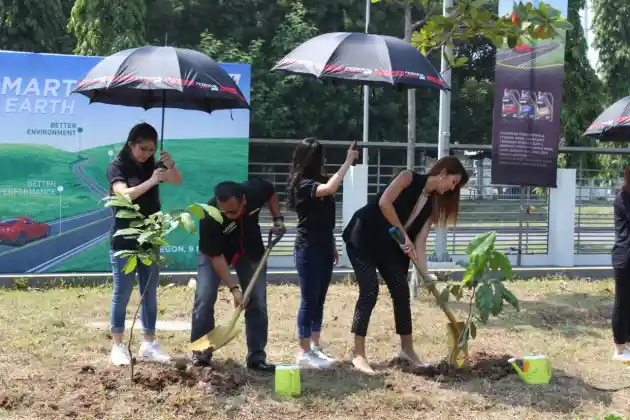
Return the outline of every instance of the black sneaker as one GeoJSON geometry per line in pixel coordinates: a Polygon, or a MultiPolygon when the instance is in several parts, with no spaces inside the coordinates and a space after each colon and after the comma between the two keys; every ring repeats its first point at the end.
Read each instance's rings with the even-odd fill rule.
{"type": "Polygon", "coordinates": [[[211,350],[206,350],[204,351],[193,351],[191,357],[192,361],[192,365],[198,367],[210,367],[213,354],[211,350]]]}
{"type": "Polygon", "coordinates": [[[248,362],[247,365],[248,368],[254,370],[261,372],[264,372],[271,373],[275,372],[275,365],[267,363],[264,361],[261,361],[257,362],[248,362]]]}

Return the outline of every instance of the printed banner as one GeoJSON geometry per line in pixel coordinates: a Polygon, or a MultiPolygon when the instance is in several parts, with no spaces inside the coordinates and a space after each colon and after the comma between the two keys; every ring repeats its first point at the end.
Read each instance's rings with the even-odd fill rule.
{"type": "MultiPolygon", "coordinates": [[[[118,154],[131,128],[139,122],[149,122],[160,132],[161,108],[152,110],[95,103],[90,105],[86,96],[70,93],[77,82],[103,58],[95,57],[40,54],[0,51],[0,233],[0,274],[107,272],[111,271],[109,252],[109,234],[112,223],[112,211],[100,201],[108,193],[107,166],[118,154]]],[[[169,151],[183,175],[183,185],[164,185],[160,187],[163,210],[167,211],[194,202],[206,202],[212,195],[214,185],[223,180],[245,181],[248,173],[249,110],[216,111],[211,114],[195,111],[166,109],[164,150],[169,151]]],[[[191,271],[196,268],[198,237],[183,231],[175,231],[168,238],[170,246],[161,250],[171,260],[166,269],[191,271]]],[[[223,68],[235,79],[248,102],[250,97],[250,64],[222,64],[223,68]]]]}
{"type": "MultiPolygon", "coordinates": [[[[550,187],[557,187],[557,162],[559,139],[561,129],[560,118],[564,72],[565,38],[567,34],[563,30],[561,36],[548,40],[539,40],[530,45],[524,44],[511,49],[505,45],[497,50],[496,56],[494,112],[493,117],[492,152],[492,165],[491,178],[493,184],[550,187]]],[[[561,16],[566,19],[567,15],[567,0],[546,0],[550,6],[561,11],[561,16]]],[[[499,15],[511,14],[515,5],[513,0],[499,0],[499,15]]]]}

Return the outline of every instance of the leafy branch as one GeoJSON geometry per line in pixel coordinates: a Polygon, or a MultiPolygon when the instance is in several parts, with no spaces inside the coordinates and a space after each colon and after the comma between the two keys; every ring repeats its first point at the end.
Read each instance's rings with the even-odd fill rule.
{"type": "MultiPolygon", "coordinates": [[[[445,46],[455,50],[456,45],[480,37],[487,38],[496,48],[506,44],[510,48],[525,43],[531,43],[537,40],[560,38],[565,31],[573,29],[573,25],[561,16],[561,11],[542,1],[536,6],[529,2],[515,2],[513,12],[504,16],[498,16],[492,0],[455,0],[454,5],[446,10],[447,17],[438,12],[437,2],[428,0],[393,0],[394,3],[404,8],[411,8],[411,3],[420,4],[424,11],[425,17],[411,25],[412,36],[410,41],[425,55],[429,55],[445,46]]],[[[468,61],[468,57],[458,57],[452,58],[445,54],[444,56],[449,68],[464,66],[468,61]]],[[[370,0],[376,4],[382,0],[370,0]]]]}
{"type": "Polygon", "coordinates": [[[477,334],[477,322],[486,325],[490,317],[500,315],[503,311],[506,302],[519,312],[519,303],[516,297],[505,285],[504,281],[512,279],[512,264],[506,255],[495,249],[496,239],[496,232],[493,231],[478,235],[468,245],[466,251],[468,262],[461,261],[457,263],[466,268],[462,281],[454,283],[446,283],[440,292],[439,305],[447,305],[451,295],[458,301],[462,299],[465,291],[470,292],[469,308],[464,326],[457,340],[453,353],[465,347],[470,339],[475,339],[477,334]],[[497,278],[490,275],[494,273],[501,273],[503,278],[497,278]]]}
{"type": "MultiPolygon", "coordinates": [[[[117,194],[103,198],[106,207],[116,208],[116,218],[130,220],[129,228],[117,230],[112,236],[116,237],[121,236],[135,238],[137,245],[136,249],[124,250],[117,251],[114,255],[126,258],[127,260],[123,268],[125,275],[133,272],[139,264],[150,266],[156,263],[163,266],[165,258],[159,251],[160,247],[168,247],[166,237],[175,230],[181,227],[192,235],[196,234],[196,224],[192,217],[194,216],[201,220],[208,215],[220,223],[224,222],[223,217],[217,208],[203,203],[193,203],[184,210],[177,210],[170,213],[157,212],[146,217],[140,211],[139,205],[133,203],[128,195],[117,194]]],[[[131,349],[131,344],[133,337],[133,330],[144,295],[149,288],[148,283],[142,294],[134,315],[130,329],[130,334],[127,347],[130,359],[130,377],[133,382],[134,370],[134,360],[131,349]]]]}

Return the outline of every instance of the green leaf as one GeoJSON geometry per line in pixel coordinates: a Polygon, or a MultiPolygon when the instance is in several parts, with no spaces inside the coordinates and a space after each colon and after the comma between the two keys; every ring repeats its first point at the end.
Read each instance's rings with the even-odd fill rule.
{"type": "Polygon", "coordinates": [[[136,269],[138,260],[136,255],[132,255],[130,256],[129,256],[127,261],[124,266],[123,271],[126,275],[132,272],[136,269]]]}
{"type": "Polygon", "coordinates": [[[468,57],[462,56],[464,57],[458,57],[454,59],[452,66],[455,67],[459,67],[464,65],[469,61],[468,57]]]}
{"type": "Polygon", "coordinates": [[[445,305],[448,303],[450,294],[450,287],[447,285],[446,285],[441,292],[439,298],[439,302],[441,305],[445,305]]]}
{"type": "Polygon", "coordinates": [[[139,235],[143,233],[143,231],[136,228],[127,228],[125,229],[121,229],[116,231],[113,236],[132,236],[139,235]]]}
{"type": "Polygon", "coordinates": [[[127,210],[118,210],[116,213],[116,218],[129,219],[143,218],[142,217],[142,216],[139,212],[127,210]]]}
{"type": "Polygon", "coordinates": [[[144,226],[146,224],[144,220],[133,220],[135,221],[131,221],[130,226],[132,228],[140,228],[144,226]]]}
{"type": "Polygon", "coordinates": [[[130,202],[128,202],[118,198],[110,198],[106,199],[105,207],[121,207],[128,208],[136,210],[139,210],[139,205],[135,205],[130,202]]]}
{"type": "Polygon", "coordinates": [[[223,217],[221,213],[217,208],[204,203],[195,203],[190,205],[187,209],[189,211],[199,219],[203,219],[207,214],[219,223],[223,223],[223,217]]]}
{"type": "Polygon", "coordinates": [[[493,251],[492,255],[491,260],[502,272],[506,280],[512,279],[513,271],[511,263],[508,257],[504,253],[497,251],[493,251]]]}
{"type": "Polygon", "coordinates": [[[470,256],[477,255],[487,252],[491,248],[493,247],[496,240],[496,232],[492,231],[483,234],[479,234],[471,241],[467,247],[466,253],[470,256]]]}
{"type": "Polygon", "coordinates": [[[500,282],[494,282],[494,291],[492,303],[492,315],[495,316],[499,315],[503,311],[504,291],[504,285],[500,282]]]}
{"type": "Polygon", "coordinates": [[[459,301],[462,297],[463,293],[463,289],[461,284],[455,284],[450,287],[450,291],[453,296],[459,301]]]}
{"type": "Polygon", "coordinates": [[[569,31],[573,29],[573,25],[568,21],[566,20],[559,21],[561,20],[553,22],[555,23],[552,25],[557,29],[569,31]]]}
{"type": "Polygon", "coordinates": [[[146,231],[139,235],[137,239],[136,239],[138,243],[143,244],[149,240],[155,233],[152,231],[146,231]]]}
{"type": "Polygon", "coordinates": [[[482,283],[477,287],[476,292],[476,307],[479,312],[480,321],[485,324],[487,321],[491,312],[493,304],[493,292],[492,288],[489,283],[482,283]]]}
{"type": "Polygon", "coordinates": [[[204,210],[201,206],[200,204],[192,204],[187,207],[187,211],[188,211],[193,214],[193,215],[199,219],[203,219],[205,217],[204,210]]]}
{"type": "Polygon", "coordinates": [[[518,300],[514,294],[506,288],[504,288],[503,293],[504,298],[506,302],[507,302],[512,306],[518,311],[520,311],[519,307],[519,303],[518,300]]]}
{"type": "Polygon", "coordinates": [[[190,214],[185,212],[180,215],[180,220],[182,225],[185,230],[192,234],[196,233],[196,226],[190,214]]]}
{"type": "Polygon", "coordinates": [[[476,324],[472,321],[470,323],[469,329],[470,327],[470,334],[473,340],[474,339],[476,338],[477,330],[476,324]]]}
{"type": "Polygon", "coordinates": [[[153,264],[153,260],[150,256],[146,255],[142,256],[140,256],[140,259],[143,265],[144,264],[146,266],[150,266],[153,264]]]}

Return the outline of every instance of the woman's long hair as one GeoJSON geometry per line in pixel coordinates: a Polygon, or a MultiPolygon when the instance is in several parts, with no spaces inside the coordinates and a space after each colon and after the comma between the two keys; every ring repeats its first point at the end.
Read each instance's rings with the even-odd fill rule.
{"type": "MultiPolygon", "coordinates": [[[[127,140],[118,155],[121,160],[126,160],[133,161],[131,146],[139,143],[143,141],[150,141],[157,146],[158,133],[154,127],[147,123],[139,123],[130,130],[127,140]]],[[[144,169],[155,168],[156,160],[154,155],[142,164],[144,169]]]]}
{"type": "Polygon", "coordinates": [[[291,209],[295,209],[295,188],[302,179],[312,179],[318,182],[326,181],[326,176],[324,168],[324,147],[315,137],[307,137],[295,149],[290,167],[289,176],[287,180],[286,189],[287,206],[291,209]]]}
{"type": "MultiPolygon", "coordinates": [[[[125,162],[135,162],[132,155],[131,146],[139,143],[143,141],[151,141],[157,145],[158,134],[154,127],[147,123],[139,123],[130,130],[127,140],[118,155],[118,160],[125,162]]],[[[150,158],[147,161],[141,164],[145,171],[149,171],[156,168],[155,154],[150,158]]],[[[112,189],[110,185],[110,194],[113,194],[112,189]]]]}
{"type": "Polygon", "coordinates": [[[460,181],[454,189],[443,194],[434,194],[433,199],[433,213],[432,215],[433,223],[440,227],[444,227],[448,224],[455,226],[457,223],[459,214],[460,194],[461,188],[469,181],[469,176],[461,162],[456,156],[445,156],[437,161],[426,175],[431,176],[439,176],[443,170],[447,175],[461,175],[460,181]]]}

